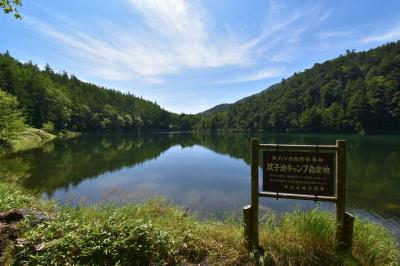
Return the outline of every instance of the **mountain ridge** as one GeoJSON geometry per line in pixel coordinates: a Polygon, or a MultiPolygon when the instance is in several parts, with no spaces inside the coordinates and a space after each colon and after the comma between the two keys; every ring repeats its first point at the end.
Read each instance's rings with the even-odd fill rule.
{"type": "Polygon", "coordinates": [[[211,115],[217,113],[221,113],[229,109],[229,107],[235,104],[240,103],[244,101],[246,101],[247,98],[251,97],[256,96],[263,93],[268,90],[273,88],[279,85],[279,83],[271,85],[270,86],[257,93],[245,97],[238,100],[233,103],[225,103],[219,104],[211,108],[201,112],[200,112],[195,115],[202,116],[206,116],[211,115]]]}
{"type": "Polygon", "coordinates": [[[231,105],[223,112],[201,118],[196,127],[199,130],[215,131],[220,130],[245,131],[336,133],[400,133],[400,40],[362,52],[347,50],[345,55],[320,63],[316,63],[313,67],[297,73],[270,88],[259,93],[242,99],[231,105]]]}

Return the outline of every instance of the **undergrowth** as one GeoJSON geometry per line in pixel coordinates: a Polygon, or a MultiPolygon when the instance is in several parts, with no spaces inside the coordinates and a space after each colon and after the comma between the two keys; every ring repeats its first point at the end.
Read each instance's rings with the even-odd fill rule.
{"type": "MultiPolygon", "coordinates": [[[[330,213],[315,209],[307,212],[296,211],[278,216],[268,214],[260,225],[260,243],[263,249],[261,253],[247,251],[243,241],[243,226],[236,219],[200,221],[193,216],[185,214],[184,210],[171,205],[165,199],[153,198],[142,204],[126,204],[125,206],[101,205],[89,207],[68,207],[52,206],[49,210],[53,213],[51,219],[32,228],[26,222],[21,225],[21,238],[27,239],[24,245],[14,244],[9,251],[9,264],[18,265],[24,264],[35,265],[171,265],[186,263],[207,263],[213,265],[255,265],[256,261],[262,265],[397,265],[399,258],[399,248],[390,232],[378,225],[356,218],[353,251],[351,256],[346,255],[340,256],[335,253],[334,244],[334,216],[330,213]]],[[[11,186],[2,184],[0,188],[0,211],[12,208],[25,208],[35,206],[40,209],[47,205],[11,186]],[[13,198],[8,197],[12,192],[13,198]]]]}

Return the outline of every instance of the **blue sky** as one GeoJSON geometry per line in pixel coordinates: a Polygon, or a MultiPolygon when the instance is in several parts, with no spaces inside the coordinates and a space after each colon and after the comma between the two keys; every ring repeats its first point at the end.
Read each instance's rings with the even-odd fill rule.
{"type": "Polygon", "coordinates": [[[78,0],[61,1],[41,0],[31,1],[25,0],[20,10],[23,20],[16,20],[10,15],[0,15],[0,53],[9,50],[10,54],[23,62],[30,60],[42,67],[48,62],[56,71],[65,70],[83,80],[137,95],[156,102],[166,109],[175,112],[196,113],[221,103],[229,103],[258,92],[294,73],[311,67],[316,63],[337,57],[348,49],[366,50],[400,38],[400,0],[380,1],[358,0],[326,1],[216,0],[193,1],[175,0],[78,0]]]}

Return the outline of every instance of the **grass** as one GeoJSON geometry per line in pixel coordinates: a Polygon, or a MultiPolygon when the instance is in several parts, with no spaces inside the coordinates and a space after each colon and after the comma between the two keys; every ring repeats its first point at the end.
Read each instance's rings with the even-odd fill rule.
{"type": "Polygon", "coordinates": [[[45,202],[40,200],[35,196],[27,192],[16,185],[12,184],[8,182],[3,182],[3,180],[0,184],[0,212],[4,212],[14,208],[23,209],[29,209],[36,210],[42,212],[54,212],[54,204],[50,202],[45,202]]]}
{"type": "Polygon", "coordinates": [[[6,210],[10,208],[32,208],[52,213],[52,219],[33,228],[24,223],[21,226],[21,237],[30,241],[30,245],[14,245],[9,251],[9,264],[18,265],[22,264],[39,265],[61,264],[66,265],[149,265],[173,265],[183,263],[197,263],[206,262],[212,265],[255,265],[257,260],[260,265],[397,265],[399,258],[399,249],[392,235],[379,225],[356,218],[353,256],[337,256],[334,251],[334,216],[330,213],[318,210],[303,212],[297,211],[278,216],[270,214],[264,217],[260,226],[260,242],[265,251],[263,255],[258,256],[246,250],[243,241],[243,229],[241,223],[233,218],[222,221],[212,220],[200,222],[196,217],[184,215],[184,210],[171,205],[164,199],[157,198],[151,199],[142,204],[128,204],[124,206],[101,205],[89,207],[63,207],[42,202],[13,185],[0,183],[0,210],[6,210]]]}
{"type": "Polygon", "coordinates": [[[55,138],[56,136],[45,131],[40,129],[32,128],[28,128],[20,134],[19,135],[17,139],[12,144],[11,150],[16,151],[23,150],[33,148],[41,145],[42,144],[55,138]]]}
{"type": "Polygon", "coordinates": [[[55,131],[50,133],[45,131],[41,129],[33,128],[29,127],[18,135],[17,139],[13,141],[8,145],[4,145],[0,146],[0,155],[12,151],[20,151],[35,148],[47,142],[56,138],[68,139],[77,137],[82,134],[78,132],[69,131],[65,130],[59,131],[55,131]]]}

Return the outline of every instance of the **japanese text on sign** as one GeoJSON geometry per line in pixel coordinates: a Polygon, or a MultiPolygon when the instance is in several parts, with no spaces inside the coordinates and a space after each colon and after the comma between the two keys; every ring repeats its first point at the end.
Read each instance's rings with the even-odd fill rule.
{"type": "Polygon", "coordinates": [[[300,194],[328,196],[333,196],[334,190],[334,153],[304,152],[270,151],[263,151],[263,191],[300,194]]]}

